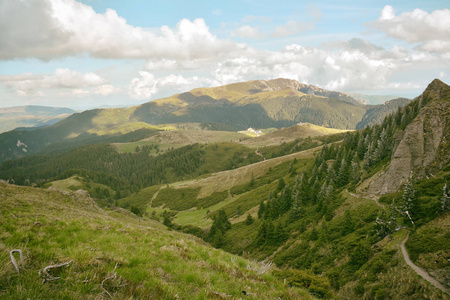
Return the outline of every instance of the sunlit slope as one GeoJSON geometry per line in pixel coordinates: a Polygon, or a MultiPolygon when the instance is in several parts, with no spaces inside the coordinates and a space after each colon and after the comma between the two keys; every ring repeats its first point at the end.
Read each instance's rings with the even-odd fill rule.
{"type": "Polygon", "coordinates": [[[308,123],[301,123],[290,127],[281,129],[274,131],[262,136],[254,138],[241,141],[241,144],[248,146],[257,147],[270,146],[275,145],[279,145],[282,143],[290,142],[296,139],[329,135],[341,133],[348,131],[344,130],[323,127],[308,123]]]}
{"type": "Polygon", "coordinates": [[[309,295],[302,290],[288,287],[273,277],[271,268],[212,248],[194,237],[165,230],[162,225],[152,221],[138,219],[133,215],[122,210],[105,212],[98,208],[90,198],[81,192],[67,193],[0,184],[1,226],[0,235],[0,297],[5,299],[82,298],[86,299],[103,298],[188,299],[204,299],[225,297],[240,298],[245,290],[251,299],[309,299],[309,295]],[[16,252],[16,259],[19,264],[19,273],[15,270],[8,252],[19,248],[25,256],[22,265],[16,252]],[[47,269],[47,275],[42,271],[46,266],[68,263],[64,266],[47,269]]]}
{"type": "MultiPolygon", "coordinates": [[[[326,90],[287,79],[276,79],[267,81],[260,80],[238,83],[217,87],[195,89],[191,91],[148,102],[141,105],[128,108],[96,109],[75,114],[49,127],[30,130],[17,130],[0,135],[0,161],[37,153],[45,148],[53,148],[56,143],[58,148],[76,146],[81,144],[117,141],[117,137],[128,134],[133,137],[119,138],[126,142],[142,140],[151,136],[153,131],[166,130],[164,124],[191,123],[199,123],[214,130],[238,131],[250,128],[280,128],[292,126],[300,122],[338,129],[353,129],[361,122],[370,106],[365,106],[343,93],[326,90]],[[18,140],[27,146],[17,146],[18,140]]],[[[387,113],[383,110],[371,110],[370,121],[377,121],[377,113],[387,113]]],[[[389,112],[397,107],[385,107],[389,112]]]]}
{"type": "Polygon", "coordinates": [[[136,150],[136,147],[142,147],[147,146],[159,149],[151,152],[151,154],[155,154],[162,153],[159,151],[166,151],[173,148],[174,149],[184,146],[197,143],[201,144],[205,144],[223,142],[238,142],[247,139],[249,137],[242,133],[226,131],[216,131],[204,130],[200,128],[192,129],[182,129],[178,124],[174,130],[168,130],[160,131],[149,137],[135,142],[123,143],[115,143],[114,145],[118,150],[120,152],[132,152],[136,150]]]}

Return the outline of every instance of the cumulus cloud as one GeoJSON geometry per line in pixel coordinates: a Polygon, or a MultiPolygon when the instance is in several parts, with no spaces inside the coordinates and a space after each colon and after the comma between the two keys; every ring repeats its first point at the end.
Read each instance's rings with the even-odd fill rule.
{"type": "Polygon", "coordinates": [[[139,76],[132,79],[128,87],[128,93],[131,98],[145,100],[162,91],[166,91],[170,90],[172,95],[178,92],[184,92],[197,87],[219,85],[218,82],[211,79],[198,77],[196,76],[186,78],[181,75],[170,74],[170,75],[157,78],[154,74],[146,71],[140,71],[139,76]]]}
{"type": "Polygon", "coordinates": [[[330,42],[324,43],[325,48],[331,49],[336,48],[343,49],[351,51],[352,50],[358,50],[365,53],[372,53],[378,51],[383,50],[383,48],[367,41],[359,38],[352,38],[352,39],[345,41],[330,42]]]}
{"type": "Polygon", "coordinates": [[[90,94],[107,95],[118,92],[118,89],[107,83],[105,79],[96,74],[91,72],[87,73],[81,73],[68,69],[56,69],[52,75],[26,73],[14,75],[4,75],[0,76],[0,82],[11,89],[13,89],[17,95],[21,96],[40,95],[44,95],[42,89],[53,90],[70,89],[69,95],[71,93],[78,95],[83,94],[90,94]]]}
{"type": "Polygon", "coordinates": [[[33,57],[46,60],[58,57],[88,53],[92,56],[104,58],[183,58],[187,59],[214,56],[220,53],[225,53],[236,46],[233,42],[219,39],[210,32],[203,19],[196,19],[192,21],[183,18],[174,28],[162,26],[157,34],[151,30],[129,25],[126,20],[118,15],[115,10],[109,9],[103,14],[97,13],[89,6],[74,0],[30,0],[28,1],[4,1],[0,3],[0,31],[2,35],[0,42],[0,59],[11,59],[25,57],[33,57]]]}
{"type": "Polygon", "coordinates": [[[373,53],[365,53],[357,49],[341,49],[337,51],[328,51],[305,47],[297,44],[292,44],[277,52],[265,51],[251,57],[244,56],[225,60],[218,63],[214,71],[214,78],[223,84],[252,79],[268,79],[281,77],[294,79],[304,83],[313,84],[329,89],[336,90],[369,89],[385,86],[389,77],[399,66],[394,59],[385,58],[390,51],[378,50],[373,53]]]}
{"type": "Polygon", "coordinates": [[[450,52],[450,9],[436,10],[430,13],[420,9],[416,9],[410,12],[406,12],[396,15],[394,8],[390,5],[386,5],[381,12],[377,20],[370,24],[388,35],[388,36],[406,41],[410,43],[418,43],[418,49],[433,52],[450,52]]]}
{"type": "Polygon", "coordinates": [[[156,61],[148,62],[145,71],[141,72],[139,77],[133,79],[129,86],[129,95],[137,99],[147,99],[163,95],[168,95],[202,86],[215,86],[256,79],[290,78],[300,82],[319,86],[326,89],[342,91],[349,91],[356,90],[361,91],[382,90],[386,89],[397,90],[417,89],[420,85],[408,77],[409,82],[396,82],[395,78],[399,78],[396,74],[408,74],[408,70],[418,70],[432,66],[439,66],[442,62],[441,56],[408,49],[398,46],[386,49],[364,40],[356,38],[331,44],[323,50],[317,48],[307,47],[297,44],[291,44],[278,51],[268,51],[245,48],[240,52],[231,54],[225,58],[193,63],[202,67],[195,68],[196,74],[203,73],[203,77],[182,76],[183,73],[191,74],[191,69],[183,65],[185,61],[176,60],[156,61]],[[177,75],[159,75],[161,70],[173,73],[178,71],[177,75]]]}

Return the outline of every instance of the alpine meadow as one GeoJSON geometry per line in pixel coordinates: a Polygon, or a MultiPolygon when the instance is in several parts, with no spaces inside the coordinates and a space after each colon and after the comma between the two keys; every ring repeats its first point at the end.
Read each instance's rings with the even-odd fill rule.
{"type": "Polygon", "coordinates": [[[54,0],[0,1],[0,261],[0,299],[436,299],[450,299],[450,85],[450,10],[444,1],[394,1],[390,3],[345,1],[338,4],[331,1],[240,1],[220,2],[150,1],[54,0]]]}

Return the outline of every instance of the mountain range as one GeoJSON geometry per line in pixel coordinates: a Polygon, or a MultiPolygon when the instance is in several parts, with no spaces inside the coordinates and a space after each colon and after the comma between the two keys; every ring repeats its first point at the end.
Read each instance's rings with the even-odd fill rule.
{"type": "Polygon", "coordinates": [[[20,107],[14,107],[0,108],[0,133],[6,132],[14,129],[18,127],[35,127],[51,125],[67,117],[76,112],[74,110],[67,108],[60,108],[41,106],[22,106],[20,107]]]}
{"type": "Polygon", "coordinates": [[[400,98],[377,106],[365,105],[345,94],[326,90],[287,79],[275,79],[267,81],[259,80],[233,84],[211,88],[200,88],[166,98],[155,100],[141,105],[128,108],[95,109],[74,114],[56,124],[42,128],[17,129],[0,135],[0,161],[20,157],[41,151],[45,148],[63,148],[100,141],[130,140],[142,139],[161,129],[164,124],[186,123],[190,122],[201,123],[203,127],[215,130],[244,130],[250,127],[257,128],[280,128],[292,126],[300,122],[338,129],[359,129],[371,124],[379,123],[385,116],[408,103],[408,99],[400,98]],[[17,146],[19,141],[27,147],[17,146]]]}
{"type": "Polygon", "coordinates": [[[450,87],[436,78],[415,100],[397,99],[378,106],[365,106],[347,95],[302,85],[292,80],[255,81],[208,89],[199,89],[126,109],[93,110],[73,115],[53,125],[42,128],[11,131],[0,135],[1,140],[11,142],[19,153],[33,154],[9,160],[0,163],[0,200],[3,208],[0,236],[2,249],[26,249],[28,256],[16,273],[7,252],[1,256],[0,296],[8,297],[19,291],[22,298],[44,295],[51,284],[59,288],[51,290],[51,297],[103,297],[220,298],[297,299],[301,298],[386,299],[450,299],[450,293],[450,226],[450,146],[450,87]],[[351,121],[361,109],[360,119],[351,127],[338,130],[306,122],[297,122],[297,116],[289,110],[299,113],[318,104],[322,107],[333,107],[339,122],[341,113],[351,121]],[[254,107],[264,113],[268,126],[261,127],[244,123],[257,120],[258,110],[246,115],[254,107]],[[43,273],[44,267],[69,262],[75,264],[49,273],[43,273]],[[230,116],[236,123],[228,122],[218,113],[222,108],[230,116]],[[248,126],[258,130],[235,132],[248,126]],[[207,111],[212,113],[199,119],[207,111]]]}

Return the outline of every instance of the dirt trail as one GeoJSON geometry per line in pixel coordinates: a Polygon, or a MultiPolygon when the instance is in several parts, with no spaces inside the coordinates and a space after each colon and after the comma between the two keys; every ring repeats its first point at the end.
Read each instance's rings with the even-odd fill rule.
{"type": "Polygon", "coordinates": [[[153,200],[156,199],[156,198],[161,190],[162,189],[168,187],[165,185],[163,186],[161,186],[159,190],[154,194],[150,202],[149,207],[152,207],[153,200]]]}
{"type": "Polygon", "coordinates": [[[384,210],[385,210],[385,208],[382,204],[378,202],[379,197],[374,195],[369,195],[357,194],[350,192],[347,189],[346,191],[352,196],[358,198],[364,198],[369,199],[374,201],[377,205],[378,206],[384,210]]]}
{"type": "Polygon", "coordinates": [[[260,153],[258,147],[255,151],[255,154],[263,158],[264,162],[266,159],[262,154],[261,151],[260,153]]]}
{"type": "Polygon", "coordinates": [[[409,230],[405,238],[402,242],[401,245],[401,249],[405,262],[419,275],[426,280],[431,284],[445,293],[449,294],[450,296],[450,291],[449,291],[440,283],[435,279],[428,274],[425,270],[421,268],[416,265],[410,260],[409,255],[405,247],[405,243],[406,243],[409,237],[409,230]]]}

